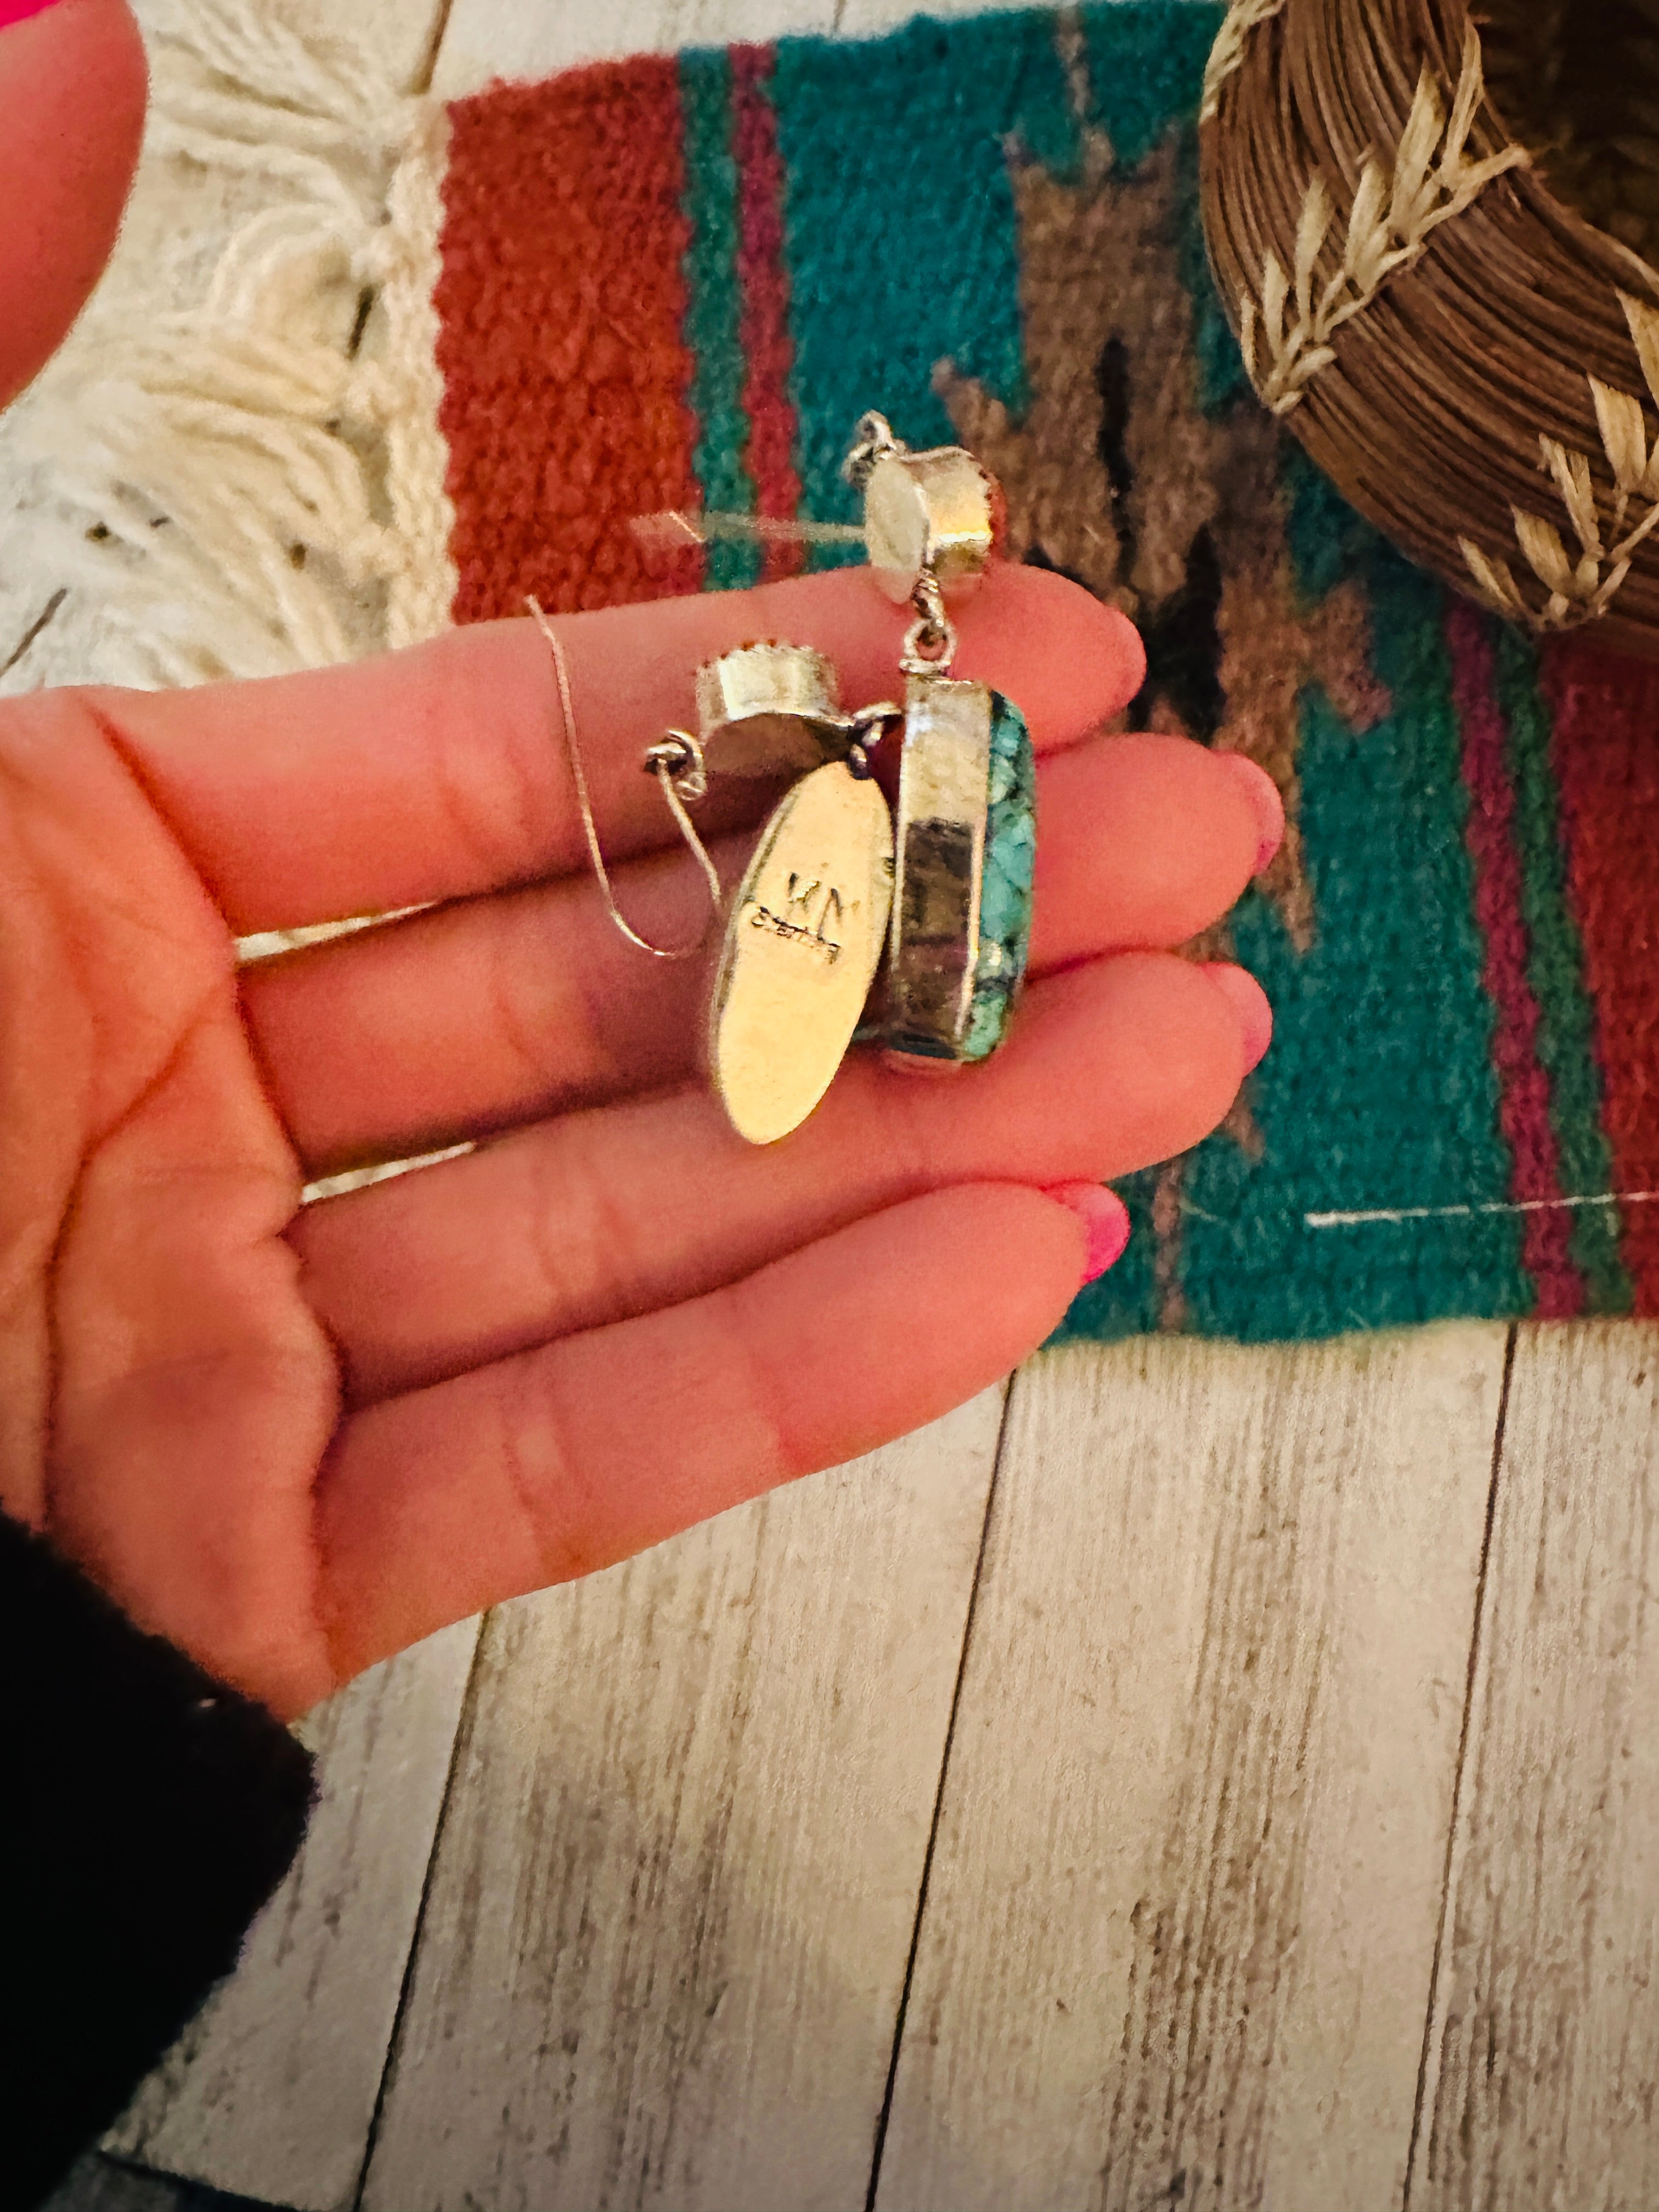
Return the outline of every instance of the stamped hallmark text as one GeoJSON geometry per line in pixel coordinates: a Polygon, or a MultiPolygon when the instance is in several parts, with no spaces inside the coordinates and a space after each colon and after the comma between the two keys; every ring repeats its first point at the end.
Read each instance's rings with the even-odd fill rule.
{"type": "Polygon", "coordinates": [[[847,902],[833,885],[825,890],[820,878],[805,881],[796,872],[790,872],[784,912],[780,913],[753,896],[748,903],[747,916],[750,926],[805,946],[823,957],[827,966],[834,966],[842,949],[840,937],[830,933],[839,929],[846,915],[857,912],[858,901],[847,902]]]}

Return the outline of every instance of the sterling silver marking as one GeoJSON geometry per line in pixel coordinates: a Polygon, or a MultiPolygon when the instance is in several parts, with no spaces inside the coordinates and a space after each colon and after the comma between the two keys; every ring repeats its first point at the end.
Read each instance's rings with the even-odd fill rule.
{"type": "Polygon", "coordinates": [[[828,1090],[860,1020],[885,939],[891,896],[892,824],[885,799],[873,781],[838,761],[818,769],[793,787],[767,825],[737,895],[724,942],[709,1016],[709,1060],[716,1090],[736,1130],[751,1143],[767,1144],[787,1134],[808,1116],[828,1090]]]}

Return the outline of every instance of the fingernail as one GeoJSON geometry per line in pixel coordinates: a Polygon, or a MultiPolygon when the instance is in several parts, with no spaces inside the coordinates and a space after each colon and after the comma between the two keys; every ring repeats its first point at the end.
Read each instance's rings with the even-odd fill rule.
{"type": "Polygon", "coordinates": [[[1072,1182],[1048,1188],[1043,1194],[1075,1213],[1085,1229],[1085,1265],[1080,1286],[1085,1286],[1103,1276],[1121,1256],[1131,1237],[1131,1220],[1122,1201],[1104,1186],[1085,1182],[1072,1182]]]}
{"type": "Polygon", "coordinates": [[[1203,971],[1228,998],[1241,1024],[1245,1058],[1244,1074],[1259,1066],[1271,1045],[1273,1031],[1273,1017],[1271,1004],[1258,981],[1245,969],[1231,963],[1203,963],[1203,971]]]}
{"type": "Polygon", "coordinates": [[[1220,752],[1214,757],[1243,789],[1258,827],[1258,847],[1254,872],[1259,875],[1271,864],[1284,840],[1285,820],[1281,796],[1272,777],[1250,757],[1237,752],[1220,752]]]}
{"type": "Polygon", "coordinates": [[[55,0],[0,0],[0,30],[29,19],[55,4],[55,0]]]}

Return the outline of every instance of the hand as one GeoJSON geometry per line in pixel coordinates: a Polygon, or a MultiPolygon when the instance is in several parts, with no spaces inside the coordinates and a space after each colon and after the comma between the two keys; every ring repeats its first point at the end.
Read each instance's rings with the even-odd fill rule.
{"type": "MultiPolygon", "coordinates": [[[[1012,1367],[1056,1325],[1087,1269],[1085,1222],[1045,1190],[1116,1176],[1193,1144],[1222,1117],[1267,1036],[1266,1000],[1242,971],[1205,969],[1167,953],[1231,905],[1273,840],[1278,800],[1261,772],[1175,738],[1089,737],[1137,688],[1143,662],[1129,625],[1061,579],[1012,569],[994,575],[963,617],[958,672],[991,680],[1025,706],[1042,759],[1032,981],[1008,1045],[987,1066],[927,1082],[856,1052],[807,1126],[763,1152],[733,1136],[697,1073],[699,971],[646,960],[613,931],[586,867],[547,649],[528,621],[478,627],[377,664],[175,695],[47,692],[0,708],[0,1210],[6,1312],[0,1331],[0,1503],[50,1534],[137,1619],[285,1714],[298,1711],[379,1657],[491,1601],[603,1566],[767,1487],[860,1453],[943,1412],[1012,1367]],[[434,910],[238,969],[236,935],[425,902],[434,910]],[[483,1137],[472,1155],[300,1208],[308,1176],[483,1137]]],[[[790,635],[831,654],[854,704],[889,689],[902,622],[855,572],[574,617],[562,624],[601,832],[625,912],[665,941],[696,923],[704,894],[638,761],[643,743],[688,712],[696,664],[754,635],[790,635]]],[[[703,813],[730,882],[753,789],[713,795],[703,813]]]]}
{"type": "Polygon", "coordinates": [[[147,69],[137,27],[122,0],[0,0],[0,407],[27,384],[58,346],[100,271],[113,241],[138,154],[144,111],[147,69]]]}
{"type": "MultiPolygon", "coordinates": [[[[380,665],[169,697],[61,692],[0,708],[0,1505],[48,1533],[137,1619],[286,1714],[300,1711],[373,1660],[487,1602],[613,1561],[771,1484],[854,1455],[939,1413],[1002,1373],[1050,1331],[1076,1290],[1111,1201],[1077,1188],[1184,1148],[1219,1119],[1268,1035],[1266,1000],[1238,969],[1201,969],[1161,955],[1223,913],[1278,834],[1277,798],[1259,772],[1171,739],[1085,740],[1137,688],[1143,664],[1128,626],[1059,580],[1018,571],[995,577],[963,622],[961,672],[992,679],[1026,707],[1044,763],[1033,988],[1003,1054],[950,1082],[921,1083],[857,1054],[808,1127],[763,1154],[736,1139],[695,1075],[698,977],[643,960],[613,934],[586,872],[545,648],[527,623],[477,629],[380,665]],[[421,915],[238,972],[234,935],[429,902],[421,915]],[[299,1210],[306,1177],[481,1136],[471,1157],[299,1210]]],[[[0,399],[32,376],[69,325],[112,240],[139,138],[143,60],[122,0],[62,0],[21,20],[0,0],[0,191],[21,216],[0,235],[0,399]]],[[[701,891],[636,764],[642,741],[687,714],[695,665],[747,636],[784,634],[830,652],[855,702],[890,689],[901,622],[845,574],[756,594],[586,616],[563,625],[604,836],[629,913],[664,937],[696,922],[701,891]]],[[[710,803],[729,880],[754,793],[710,803]]]]}

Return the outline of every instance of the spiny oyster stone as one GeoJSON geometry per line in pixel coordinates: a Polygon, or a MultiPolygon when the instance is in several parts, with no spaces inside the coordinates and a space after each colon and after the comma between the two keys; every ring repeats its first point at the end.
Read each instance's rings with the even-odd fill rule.
{"type": "Polygon", "coordinates": [[[1027,725],[1018,708],[994,690],[986,832],[978,958],[962,1059],[969,1062],[985,1060],[1002,1041],[1025,969],[1029,943],[1036,846],[1036,786],[1034,760],[1027,725]]]}

